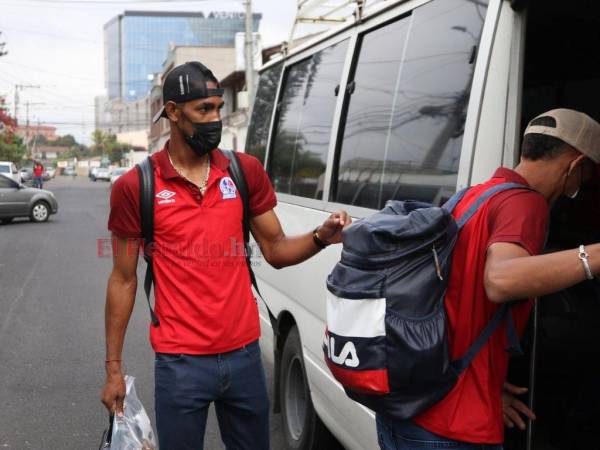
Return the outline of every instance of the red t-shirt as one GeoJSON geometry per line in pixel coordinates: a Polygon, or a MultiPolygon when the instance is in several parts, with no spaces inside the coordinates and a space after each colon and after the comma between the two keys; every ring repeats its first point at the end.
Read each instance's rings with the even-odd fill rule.
{"type": "Polygon", "coordinates": [[[43,166],[39,165],[37,166],[35,166],[33,170],[34,176],[42,176],[43,174],[43,166]]]}
{"type": "MultiPolygon", "coordinates": [[[[453,255],[452,267],[445,302],[449,327],[449,341],[451,357],[455,359],[463,356],[500,306],[491,302],[486,295],[484,287],[484,271],[487,250],[492,244],[501,242],[519,244],[533,256],[542,252],[545,241],[549,212],[548,204],[539,193],[523,190],[510,190],[495,195],[483,205],[461,231],[453,255]]],[[[501,395],[507,372],[508,358],[505,326],[500,326],[461,376],[455,386],[445,398],[414,420],[417,424],[433,433],[458,441],[485,444],[499,444],[503,442],[504,430],[501,395]]],[[[500,183],[511,182],[527,185],[526,180],[512,170],[502,168],[497,170],[492,179],[469,190],[454,212],[453,217],[460,217],[479,195],[489,187],[500,183]]],[[[531,311],[532,301],[527,301],[513,305],[513,316],[519,333],[523,332],[531,311]]]]}
{"type": "MultiPolygon", "coordinates": [[[[252,292],[250,279],[243,250],[242,202],[228,172],[229,159],[218,150],[211,152],[210,173],[206,193],[202,196],[198,187],[179,176],[169,161],[167,144],[164,150],[152,155],[155,178],[155,220],[153,264],[155,284],[155,311],[160,321],[160,326],[150,326],[150,341],[155,352],[197,354],[212,354],[230,351],[258,339],[260,332],[257,304],[252,292]]],[[[108,228],[116,237],[141,238],[139,206],[139,182],[137,170],[133,169],[119,178],[113,187],[111,195],[111,207],[108,228]]],[[[276,207],[276,198],[267,175],[259,161],[250,155],[237,153],[249,190],[250,216],[254,218],[276,207]]]]}

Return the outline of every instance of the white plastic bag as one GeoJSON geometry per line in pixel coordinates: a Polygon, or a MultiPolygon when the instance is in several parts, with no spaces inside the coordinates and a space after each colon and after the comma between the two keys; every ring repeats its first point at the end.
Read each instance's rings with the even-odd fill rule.
{"type": "Polygon", "coordinates": [[[123,417],[115,416],[113,427],[110,450],[154,450],[158,449],[154,431],[153,430],[148,416],[136,393],[134,384],[135,378],[126,374],[125,378],[126,388],[126,396],[124,402],[124,413],[123,417]]]}

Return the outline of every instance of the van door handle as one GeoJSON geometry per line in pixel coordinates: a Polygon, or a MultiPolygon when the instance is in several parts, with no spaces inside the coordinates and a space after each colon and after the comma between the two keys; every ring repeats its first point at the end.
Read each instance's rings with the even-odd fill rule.
{"type": "Polygon", "coordinates": [[[335,88],[334,91],[336,98],[339,95],[340,87],[339,83],[335,88]]]}
{"type": "Polygon", "coordinates": [[[474,63],[475,63],[477,56],[477,52],[478,48],[477,45],[473,45],[469,59],[469,65],[471,65],[474,63]]]}
{"type": "Polygon", "coordinates": [[[355,91],[356,86],[356,82],[355,81],[351,81],[353,82],[348,83],[346,90],[346,92],[350,95],[352,95],[355,91]]]}

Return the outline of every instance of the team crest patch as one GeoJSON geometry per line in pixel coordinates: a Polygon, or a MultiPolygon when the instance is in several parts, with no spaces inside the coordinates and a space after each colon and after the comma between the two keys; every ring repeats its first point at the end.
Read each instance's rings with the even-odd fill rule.
{"type": "Polygon", "coordinates": [[[223,177],[220,182],[220,189],[222,193],[222,199],[231,199],[236,198],[237,189],[233,181],[230,177],[223,177]]]}

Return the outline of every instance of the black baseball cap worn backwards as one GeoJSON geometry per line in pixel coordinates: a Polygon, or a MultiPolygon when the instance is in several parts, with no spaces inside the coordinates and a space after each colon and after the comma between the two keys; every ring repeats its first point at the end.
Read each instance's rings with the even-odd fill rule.
{"type": "Polygon", "coordinates": [[[210,70],[200,62],[195,61],[188,62],[176,67],[167,75],[163,84],[163,105],[153,119],[154,124],[162,117],[167,117],[166,111],[164,106],[167,102],[172,101],[176,103],[184,103],[193,100],[215,96],[223,96],[224,90],[220,86],[216,78],[210,70]],[[217,82],[217,89],[211,89],[207,87],[207,82],[217,82]]]}

